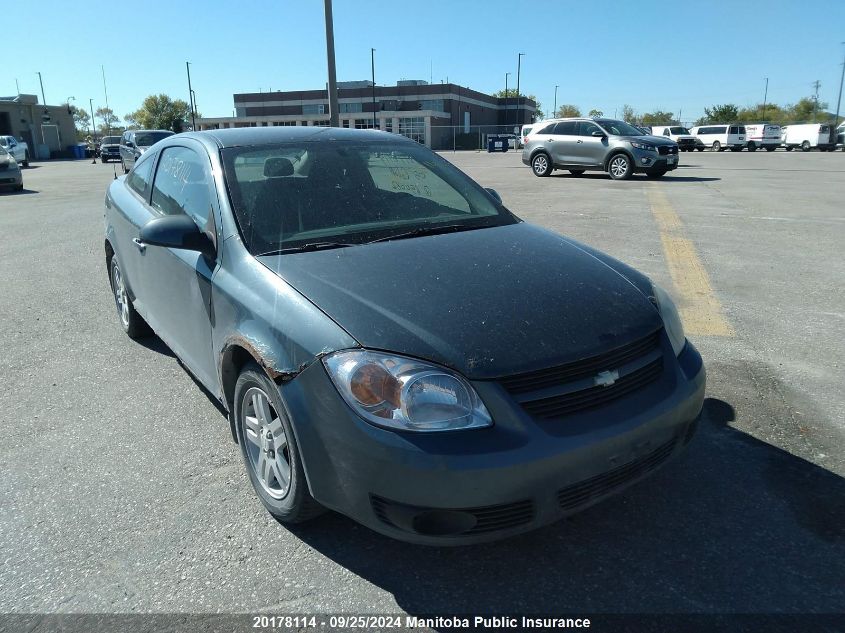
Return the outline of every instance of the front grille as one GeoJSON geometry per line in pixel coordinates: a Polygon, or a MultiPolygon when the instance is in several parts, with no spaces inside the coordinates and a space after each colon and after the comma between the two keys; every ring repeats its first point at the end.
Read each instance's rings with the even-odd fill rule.
{"type": "Polygon", "coordinates": [[[517,375],[500,379],[500,383],[510,394],[520,394],[596,375],[600,371],[618,368],[657,349],[660,342],[661,330],[657,330],[645,337],[604,353],[561,366],[517,375]]]}
{"type": "Polygon", "coordinates": [[[658,146],[658,153],[661,155],[678,154],[678,146],[658,146]]]}
{"type": "Polygon", "coordinates": [[[617,468],[596,476],[568,486],[558,491],[557,496],[560,507],[564,510],[570,511],[586,504],[595,499],[608,494],[630,482],[654,470],[670,456],[675,445],[675,439],[673,438],[647,455],[617,468]]]}
{"type": "Polygon", "coordinates": [[[621,377],[609,386],[594,386],[573,392],[521,403],[523,407],[530,415],[539,418],[559,418],[581,410],[598,407],[639,389],[656,379],[662,372],[664,360],[660,357],[644,366],[621,377]]]}
{"type": "Polygon", "coordinates": [[[474,526],[458,535],[472,535],[508,529],[530,523],[534,516],[534,506],[532,500],[524,500],[511,503],[471,508],[427,508],[406,506],[375,495],[371,495],[371,505],[376,516],[381,522],[394,527],[398,527],[395,522],[390,519],[391,506],[406,509],[411,512],[419,514],[441,510],[452,512],[472,514],[477,521],[474,526]]]}

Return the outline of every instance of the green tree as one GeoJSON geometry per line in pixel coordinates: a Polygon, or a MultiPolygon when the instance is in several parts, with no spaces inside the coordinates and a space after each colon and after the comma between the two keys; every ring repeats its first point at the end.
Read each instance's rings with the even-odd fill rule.
{"type": "Polygon", "coordinates": [[[787,106],[787,116],[791,122],[806,122],[813,121],[817,118],[819,113],[823,113],[828,107],[828,103],[820,101],[817,103],[813,97],[804,97],[795,104],[787,106]]]}
{"type": "Polygon", "coordinates": [[[145,98],[140,108],[134,112],[127,114],[125,118],[130,125],[139,127],[143,129],[164,129],[179,132],[186,128],[186,123],[190,117],[190,106],[184,100],[171,98],[163,93],[158,95],[151,95],[145,98]]]}
{"type": "MultiPolygon", "coordinates": [[[[542,105],[534,94],[527,95],[521,94],[522,99],[526,98],[534,102],[536,107],[536,111],[534,116],[535,120],[542,120],[545,115],[542,109],[542,105]]],[[[508,88],[507,91],[503,90],[500,90],[492,94],[493,97],[514,99],[518,96],[516,88],[508,88]]]]}
{"type": "Polygon", "coordinates": [[[120,120],[113,112],[111,108],[101,107],[95,111],[95,119],[99,119],[99,129],[101,134],[107,134],[115,130],[118,126],[120,120]]]}
{"type": "Polygon", "coordinates": [[[576,117],[580,117],[581,113],[580,109],[576,106],[571,104],[562,104],[558,109],[555,115],[557,118],[576,117]]]}
{"type": "Polygon", "coordinates": [[[725,104],[723,105],[715,105],[711,108],[704,107],[705,115],[696,121],[696,125],[715,123],[726,123],[738,120],[739,111],[738,106],[731,104],[725,104]]]}
{"type": "Polygon", "coordinates": [[[83,108],[75,106],[70,106],[71,112],[75,126],[78,131],[84,130],[88,131],[90,130],[91,120],[89,113],[83,108]]]}
{"type": "Polygon", "coordinates": [[[602,117],[604,113],[600,110],[594,108],[589,111],[588,116],[591,117],[602,117]]]}
{"type": "Polygon", "coordinates": [[[624,121],[631,123],[637,122],[638,118],[636,112],[633,107],[627,104],[623,104],[621,111],[621,116],[624,121]]]}
{"type": "Polygon", "coordinates": [[[644,113],[641,118],[641,123],[646,126],[655,125],[666,125],[674,122],[673,113],[671,112],[665,112],[659,109],[654,112],[644,113]]]}

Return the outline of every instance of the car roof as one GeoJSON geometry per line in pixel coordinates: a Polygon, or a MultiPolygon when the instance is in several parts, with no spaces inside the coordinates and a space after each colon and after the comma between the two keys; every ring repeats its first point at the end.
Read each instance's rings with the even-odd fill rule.
{"type": "Polygon", "coordinates": [[[230,147],[275,144],[294,141],[313,140],[390,141],[414,143],[414,141],[400,135],[389,134],[388,132],[370,129],[360,129],[313,126],[279,126],[265,127],[256,127],[219,129],[185,133],[186,135],[205,141],[212,140],[221,148],[230,147]]]}
{"type": "Polygon", "coordinates": [[[138,129],[136,130],[127,130],[127,132],[133,133],[137,133],[156,132],[161,133],[174,134],[174,132],[170,130],[156,129],[138,129]]]}

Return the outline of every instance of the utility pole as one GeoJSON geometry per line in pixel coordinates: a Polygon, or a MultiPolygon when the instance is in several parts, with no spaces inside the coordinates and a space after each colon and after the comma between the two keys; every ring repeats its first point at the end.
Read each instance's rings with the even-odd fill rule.
{"type": "Polygon", "coordinates": [[[190,66],[190,62],[186,61],[187,77],[188,81],[189,93],[189,98],[191,111],[192,127],[192,131],[196,131],[195,111],[195,107],[193,95],[193,91],[191,85],[190,66]]]}
{"type": "Polygon", "coordinates": [[[327,57],[328,75],[328,85],[327,89],[328,95],[330,114],[330,126],[335,127],[339,127],[338,96],[337,91],[333,27],[332,4],[332,0],[324,0],[327,57]]]}
{"type": "Polygon", "coordinates": [[[765,79],[765,85],[764,96],[762,112],[763,117],[765,118],[766,116],[765,111],[766,113],[767,94],[769,78],[767,76],[765,79]]]}
{"type": "Polygon", "coordinates": [[[37,73],[39,77],[40,87],[41,87],[42,101],[42,105],[46,106],[46,97],[45,99],[43,84],[41,72],[37,72],[37,73]]]}
{"type": "Polygon", "coordinates": [[[557,93],[559,86],[555,84],[554,99],[554,108],[552,114],[552,118],[556,117],[557,107],[556,105],[557,101],[557,93]]]}
{"type": "Polygon", "coordinates": [[[103,78],[104,92],[106,107],[106,112],[104,117],[107,129],[107,134],[111,135],[110,125],[111,111],[109,107],[107,92],[106,80],[104,70],[104,66],[101,65],[102,76],[103,78]]]}
{"type": "Polygon", "coordinates": [[[504,120],[505,126],[507,125],[508,113],[508,77],[511,73],[506,71],[505,76],[505,109],[504,120]]]}
{"type": "Polygon", "coordinates": [[[812,85],[815,87],[814,103],[813,118],[813,122],[816,122],[817,118],[818,102],[819,102],[818,93],[820,86],[820,81],[816,80],[812,85]]]}
{"type": "Polygon", "coordinates": [[[376,108],[375,85],[374,60],[374,55],[375,49],[371,47],[371,61],[372,83],[372,93],[373,115],[373,129],[377,128],[376,115],[376,108]]]}
{"type": "Polygon", "coordinates": [[[520,84],[521,61],[521,57],[525,55],[525,53],[518,53],[518,60],[517,83],[517,101],[516,124],[521,125],[524,121],[524,120],[521,114],[520,105],[521,101],[520,84]]]}
{"type": "MultiPolygon", "coordinates": [[[[832,126],[837,126],[839,122],[839,117],[841,101],[843,86],[843,80],[845,80],[845,57],[843,60],[842,67],[843,67],[841,76],[840,81],[839,94],[837,100],[837,105],[835,118],[832,126]]],[[[842,44],[845,44],[843,41],[842,44]]]]}
{"type": "Polygon", "coordinates": [[[20,92],[18,80],[19,79],[15,78],[16,86],[16,94],[20,96],[20,92]]]}
{"type": "Polygon", "coordinates": [[[90,112],[91,116],[92,136],[93,139],[96,143],[96,125],[94,111],[93,102],[93,98],[89,99],[90,112]]]}

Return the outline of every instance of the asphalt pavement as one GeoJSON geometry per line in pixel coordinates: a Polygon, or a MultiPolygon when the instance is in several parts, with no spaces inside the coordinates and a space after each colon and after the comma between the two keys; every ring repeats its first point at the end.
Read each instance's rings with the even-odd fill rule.
{"type": "Polygon", "coordinates": [[[334,513],[290,530],[271,520],[255,498],[223,415],[156,337],[133,343],[120,330],[108,286],[103,248],[103,196],[114,166],[78,161],[39,163],[24,171],[25,193],[0,195],[0,433],[0,612],[157,612],[538,613],[583,612],[628,613],[835,613],[845,611],[845,353],[845,261],[845,153],[681,154],[682,166],[661,180],[612,181],[604,174],[535,178],[515,154],[460,153],[444,155],[485,186],[496,188],[509,208],[525,219],[593,245],[644,271],[677,296],[708,370],[708,389],[700,432],[685,454],[642,483],[568,520],[505,542],[461,548],[432,548],[395,542],[334,513]],[[713,319],[694,322],[696,305],[706,305],[713,319]]]}

